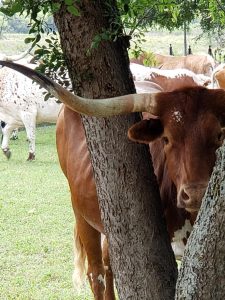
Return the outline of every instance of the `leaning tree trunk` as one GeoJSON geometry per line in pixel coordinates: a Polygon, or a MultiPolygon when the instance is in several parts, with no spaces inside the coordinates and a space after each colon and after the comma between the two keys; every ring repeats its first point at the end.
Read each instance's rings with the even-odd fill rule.
{"type": "Polygon", "coordinates": [[[225,299],[225,143],[217,152],[217,161],[215,166],[200,210],[194,228],[188,241],[188,245],[186,249],[179,274],[177,285],[176,299],[193,300],[220,300],[225,299]]]}
{"type": "MultiPolygon", "coordinates": [[[[127,130],[140,116],[131,113],[130,115],[115,117],[109,119],[101,118],[91,118],[83,117],[83,122],[85,129],[92,160],[104,228],[109,242],[111,263],[120,299],[161,299],[173,299],[175,290],[176,272],[176,267],[161,211],[159,195],[154,175],[149,159],[149,154],[146,148],[128,141],[127,136],[127,130]]],[[[129,68],[126,39],[121,37],[114,41],[101,41],[96,49],[91,49],[91,45],[97,35],[110,29],[110,22],[115,17],[116,1],[80,1],[77,5],[81,17],[75,17],[67,12],[64,5],[55,15],[55,21],[60,33],[61,43],[64,52],[74,89],[77,94],[92,98],[102,98],[116,96],[135,92],[133,81],[129,68]],[[111,10],[106,10],[110,6],[104,6],[106,2],[111,6],[111,10]]]]}

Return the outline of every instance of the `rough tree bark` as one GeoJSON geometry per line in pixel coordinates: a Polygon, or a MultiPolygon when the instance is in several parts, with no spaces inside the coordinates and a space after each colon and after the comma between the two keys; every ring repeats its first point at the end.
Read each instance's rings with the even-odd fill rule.
{"type": "Polygon", "coordinates": [[[220,300],[225,299],[225,143],[217,152],[217,161],[212,174],[209,185],[200,210],[193,230],[189,239],[179,274],[177,285],[176,299],[184,300],[213,300],[211,299],[220,300]]]}
{"type": "MultiPolygon", "coordinates": [[[[106,234],[109,242],[111,262],[116,281],[116,285],[120,299],[143,299],[173,299],[175,291],[176,272],[176,265],[167,234],[164,220],[162,216],[159,195],[147,148],[128,141],[127,136],[127,130],[139,117],[134,114],[116,117],[108,119],[102,118],[91,118],[83,117],[83,121],[90,151],[95,175],[101,212],[106,234]]],[[[80,17],[75,17],[68,13],[64,5],[54,16],[60,35],[62,48],[65,55],[70,75],[75,92],[80,95],[91,98],[105,98],[135,92],[133,81],[130,73],[126,39],[120,38],[113,42],[109,41],[100,42],[98,49],[89,51],[94,37],[105,29],[109,29],[111,21],[116,11],[116,1],[109,0],[105,6],[106,1],[83,1],[75,2],[80,12],[80,17]],[[111,11],[106,9],[111,7],[111,11]]]]}

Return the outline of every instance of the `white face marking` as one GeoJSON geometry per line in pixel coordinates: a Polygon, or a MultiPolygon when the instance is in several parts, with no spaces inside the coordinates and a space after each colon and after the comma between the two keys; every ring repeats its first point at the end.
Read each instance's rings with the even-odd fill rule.
{"type": "Polygon", "coordinates": [[[99,274],[99,276],[97,278],[100,283],[104,285],[105,285],[105,281],[102,275],[103,274],[99,274]]]}
{"type": "Polygon", "coordinates": [[[180,123],[182,120],[182,115],[180,111],[174,111],[172,114],[172,118],[175,122],[180,123]]]}
{"type": "Polygon", "coordinates": [[[89,272],[90,279],[93,283],[93,275],[94,274],[90,273],[89,272]]]}
{"type": "Polygon", "coordinates": [[[184,243],[184,239],[188,239],[189,236],[191,232],[193,227],[190,222],[190,220],[185,220],[185,223],[183,227],[175,232],[172,241],[171,245],[175,254],[176,257],[180,257],[184,255],[183,254],[185,247],[184,243]]]}
{"type": "Polygon", "coordinates": [[[193,227],[190,222],[191,221],[186,219],[185,222],[185,223],[181,229],[177,230],[174,234],[174,236],[172,240],[174,242],[178,241],[182,241],[185,237],[187,239],[189,236],[190,232],[191,232],[193,227]]]}

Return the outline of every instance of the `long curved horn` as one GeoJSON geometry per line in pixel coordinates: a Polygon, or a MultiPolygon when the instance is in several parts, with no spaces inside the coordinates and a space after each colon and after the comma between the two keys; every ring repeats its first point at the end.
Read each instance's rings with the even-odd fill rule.
{"type": "Polygon", "coordinates": [[[13,69],[19,72],[32,79],[40,85],[47,90],[54,96],[66,105],[71,109],[80,113],[93,116],[100,116],[104,117],[135,112],[141,112],[145,111],[154,114],[156,103],[156,97],[157,93],[153,93],[133,94],[117,97],[105,99],[89,99],[83,98],[73,94],[65,89],[55,82],[44,75],[39,73],[36,71],[24,66],[14,63],[0,60],[0,65],[2,65],[13,69]]]}
{"type": "Polygon", "coordinates": [[[162,87],[155,83],[150,81],[134,81],[135,87],[138,94],[143,93],[155,93],[161,91],[163,91],[162,87]]]}
{"type": "Polygon", "coordinates": [[[30,53],[30,52],[33,47],[32,45],[32,47],[22,53],[18,55],[14,55],[8,56],[4,54],[2,56],[5,61],[10,61],[10,62],[19,60],[23,58],[30,53]]]}

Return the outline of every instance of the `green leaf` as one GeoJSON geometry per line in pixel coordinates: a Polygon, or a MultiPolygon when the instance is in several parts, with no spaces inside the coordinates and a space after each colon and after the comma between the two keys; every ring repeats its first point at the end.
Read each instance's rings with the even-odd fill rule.
{"type": "Polygon", "coordinates": [[[74,0],[64,0],[65,4],[69,6],[73,6],[74,0]]]}
{"type": "Polygon", "coordinates": [[[12,4],[11,9],[12,14],[14,14],[21,11],[22,9],[22,3],[20,1],[16,1],[12,4]]]}
{"type": "Polygon", "coordinates": [[[14,13],[9,9],[7,8],[1,7],[0,10],[2,13],[10,17],[13,16],[14,13]]]}
{"type": "Polygon", "coordinates": [[[41,37],[41,35],[39,34],[37,34],[35,41],[37,43],[40,41],[41,37]]]}
{"type": "Polygon", "coordinates": [[[35,55],[40,55],[49,54],[50,52],[50,51],[45,49],[39,48],[40,49],[36,49],[34,52],[35,55]]]}
{"type": "Polygon", "coordinates": [[[49,44],[51,44],[53,42],[49,39],[45,39],[45,42],[49,44]]]}
{"type": "Polygon", "coordinates": [[[80,16],[80,14],[77,8],[76,7],[71,5],[72,6],[67,6],[67,8],[68,12],[69,12],[75,16],[80,16]]]}
{"type": "Polygon", "coordinates": [[[25,38],[24,42],[26,43],[24,44],[27,44],[32,42],[36,39],[33,37],[27,37],[29,38],[25,38]]]}
{"type": "Polygon", "coordinates": [[[101,35],[102,40],[110,40],[110,34],[107,32],[103,32],[101,35]]]}
{"type": "Polygon", "coordinates": [[[60,9],[61,5],[60,3],[52,3],[52,12],[54,13],[58,11],[60,9]]]}
{"type": "Polygon", "coordinates": [[[32,27],[31,28],[29,31],[29,34],[35,33],[37,30],[36,28],[32,27]]]}

